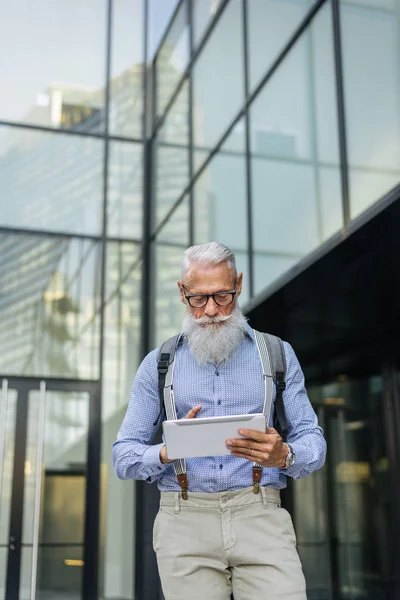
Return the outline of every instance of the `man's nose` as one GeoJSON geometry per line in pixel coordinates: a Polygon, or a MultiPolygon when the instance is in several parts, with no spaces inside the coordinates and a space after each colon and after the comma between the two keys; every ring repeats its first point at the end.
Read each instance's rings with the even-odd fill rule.
{"type": "Polygon", "coordinates": [[[212,297],[209,297],[207,304],[205,308],[205,314],[210,317],[216,316],[218,312],[219,308],[218,304],[216,303],[212,297]]]}

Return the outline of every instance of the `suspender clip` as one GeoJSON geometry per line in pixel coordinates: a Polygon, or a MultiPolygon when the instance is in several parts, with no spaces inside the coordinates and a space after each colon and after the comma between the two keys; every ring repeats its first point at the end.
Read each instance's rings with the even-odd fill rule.
{"type": "Polygon", "coordinates": [[[181,488],[181,493],[183,501],[188,499],[188,481],[186,473],[182,474],[178,474],[177,477],[179,484],[181,488]]]}

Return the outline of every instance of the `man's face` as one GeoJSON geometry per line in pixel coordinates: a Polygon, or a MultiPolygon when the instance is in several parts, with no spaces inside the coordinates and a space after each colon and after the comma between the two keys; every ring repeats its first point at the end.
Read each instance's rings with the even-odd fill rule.
{"type": "Polygon", "coordinates": [[[190,312],[195,320],[204,317],[217,317],[229,316],[235,308],[236,302],[236,297],[240,295],[242,287],[242,273],[239,273],[236,279],[233,271],[223,262],[222,264],[212,267],[194,264],[185,275],[182,282],[178,280],[178,285],[182,302],[187,305],[190,312]],[[204,307],[199,308],[191,307],[184,296],[210,294],[233,291],[235,288],[237,293],[233,302],[226,306],[220,306],[210,297],[207,303],[204,307]]]}

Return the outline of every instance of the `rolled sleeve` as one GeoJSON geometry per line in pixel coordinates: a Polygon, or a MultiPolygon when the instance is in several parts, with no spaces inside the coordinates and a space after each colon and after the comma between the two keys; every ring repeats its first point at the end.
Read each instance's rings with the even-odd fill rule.
{"type": "Polygon", "coordinates": [[[118,478],[143,480],[150,483],[160,478],[166,467],[160,460],[160,450],[163,444],[156,444],[152,443],[159,426],[160,398],[159,400],[158,385],[157,360],[156,350],[146,356],[139,368],[133,383],[129,402],[124,419],[112,448],[113,468],[118,478]]]}

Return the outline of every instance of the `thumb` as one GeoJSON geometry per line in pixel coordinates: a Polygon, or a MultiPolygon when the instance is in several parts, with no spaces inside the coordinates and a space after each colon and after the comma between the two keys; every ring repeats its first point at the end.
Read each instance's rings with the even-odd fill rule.
{"type": "Polygon", "coordinates": [[[188,419],[196,418],[197,415],[200,411],[202,407],[202,405],[197,405],[191,409],[188,413],[186,417],[188,419]]]}

